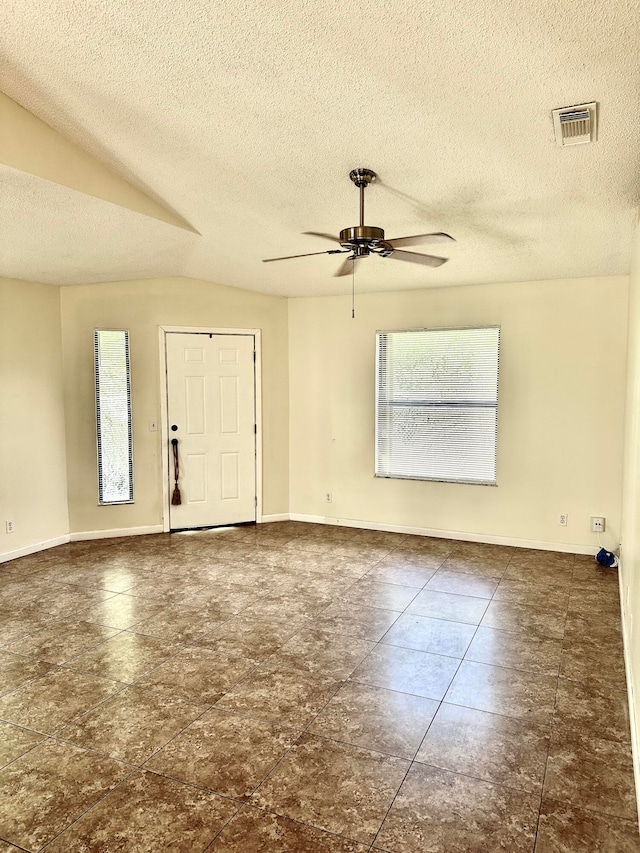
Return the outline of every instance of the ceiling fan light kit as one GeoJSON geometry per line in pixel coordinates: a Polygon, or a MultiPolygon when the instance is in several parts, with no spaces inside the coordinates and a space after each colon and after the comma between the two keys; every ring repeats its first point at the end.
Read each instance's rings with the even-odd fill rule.
{"type": "Polygon", "coordinates": [[[333,276],[344,276],[352,272],[356,260],[375,254],[385,258],[390,258],[433,267],[439,267],[449,259],[437,256],[405,251],[397,246],[421,244],[455,242],[454,238],[443,232],[415,235],[387,240],[383,228],[365,225],[364,218],[364,192],[368,185],[376,180],[376,173],[366,168],[357,168],[350,172],[349,177],[359,190],[360,198],[360,218],[359,225],[341,230],[338,237],[330,234],[318,232],[303,232],[307,235],[316,236],[333,241],[342,247],[323,251],[283,257],[264,259],[263,263],[326,254],[349,253],[348,257],[333,276]]]}

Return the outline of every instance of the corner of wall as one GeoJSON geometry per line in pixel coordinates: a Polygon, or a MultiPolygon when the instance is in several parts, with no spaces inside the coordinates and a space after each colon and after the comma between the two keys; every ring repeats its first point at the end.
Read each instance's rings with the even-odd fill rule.
{"type": "Polygon", "coordinates": [[[624,472],[622,503],[621,550],[619,573],[623,639],[629,700],[632,746],[636,792],[640,792],[640,708],[638,691],[640,687],[640,664],[638,652],[637,626],[640,619],[640,225],[637,225],[629,284],[627,378],[625,423],[624,472]]]}

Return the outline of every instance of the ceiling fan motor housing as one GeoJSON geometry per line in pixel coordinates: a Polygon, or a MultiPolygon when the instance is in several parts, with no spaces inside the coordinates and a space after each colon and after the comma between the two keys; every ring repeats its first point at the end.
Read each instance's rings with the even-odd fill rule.
{"type": "Polygon", "coordinates": [[[340,232],[339,241],[345,248],[349,248],[354,245],[366,245],[377,242],[384,241],[384,230],[374,226],[361,225],[345,229],[340,232]]]}

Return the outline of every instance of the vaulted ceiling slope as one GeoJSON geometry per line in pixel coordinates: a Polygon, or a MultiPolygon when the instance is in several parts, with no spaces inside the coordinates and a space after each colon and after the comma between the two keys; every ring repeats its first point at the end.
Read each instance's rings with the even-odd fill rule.
{"type": "Polygon", "coordinates": [[[640,13],[636,0],[500,0],[375,0],[362,8],[334,0],[212,3],[208,0],[114,0],[98,3],[7,2],[0,12],[1,87],[13,99],[191,225],[199,236],[42,180],[2,169],[0,273],[48,282],[71,283],[180,274],[273,294],[304,295],[346,292],[350,281],[331,277],[342,259],[329,256],[262,264],[262,258],[328,249],[332,245],[303,231],[337,232],[358,221],[357,192],[346,176],[354,166],[375,169],[381,180],[367,190],[367,223],[384,228],[388,236],[445,230],[457,237],[447,265],[433,269],[369,257],[357,266],[356,286],[363,291],[627,273],[635,208],[640,201],[640,65],[640,13]],[[598,142],[562,150],[554,145],[551,108],[596,100],[599,104],[598,142]]]}

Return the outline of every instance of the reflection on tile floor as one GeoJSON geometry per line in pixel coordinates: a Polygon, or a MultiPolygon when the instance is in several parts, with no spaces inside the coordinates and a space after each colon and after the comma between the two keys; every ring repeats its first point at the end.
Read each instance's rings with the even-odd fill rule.
{"type": "Polygon", "coordinates": [[[188,853],[355,853],[374,850],[398,853],[640,853],[616,575],[587,557],[294,522],[222,530],[69,544],[0,565],[0,850],[103,853],[173,850],[188,853]]]}

